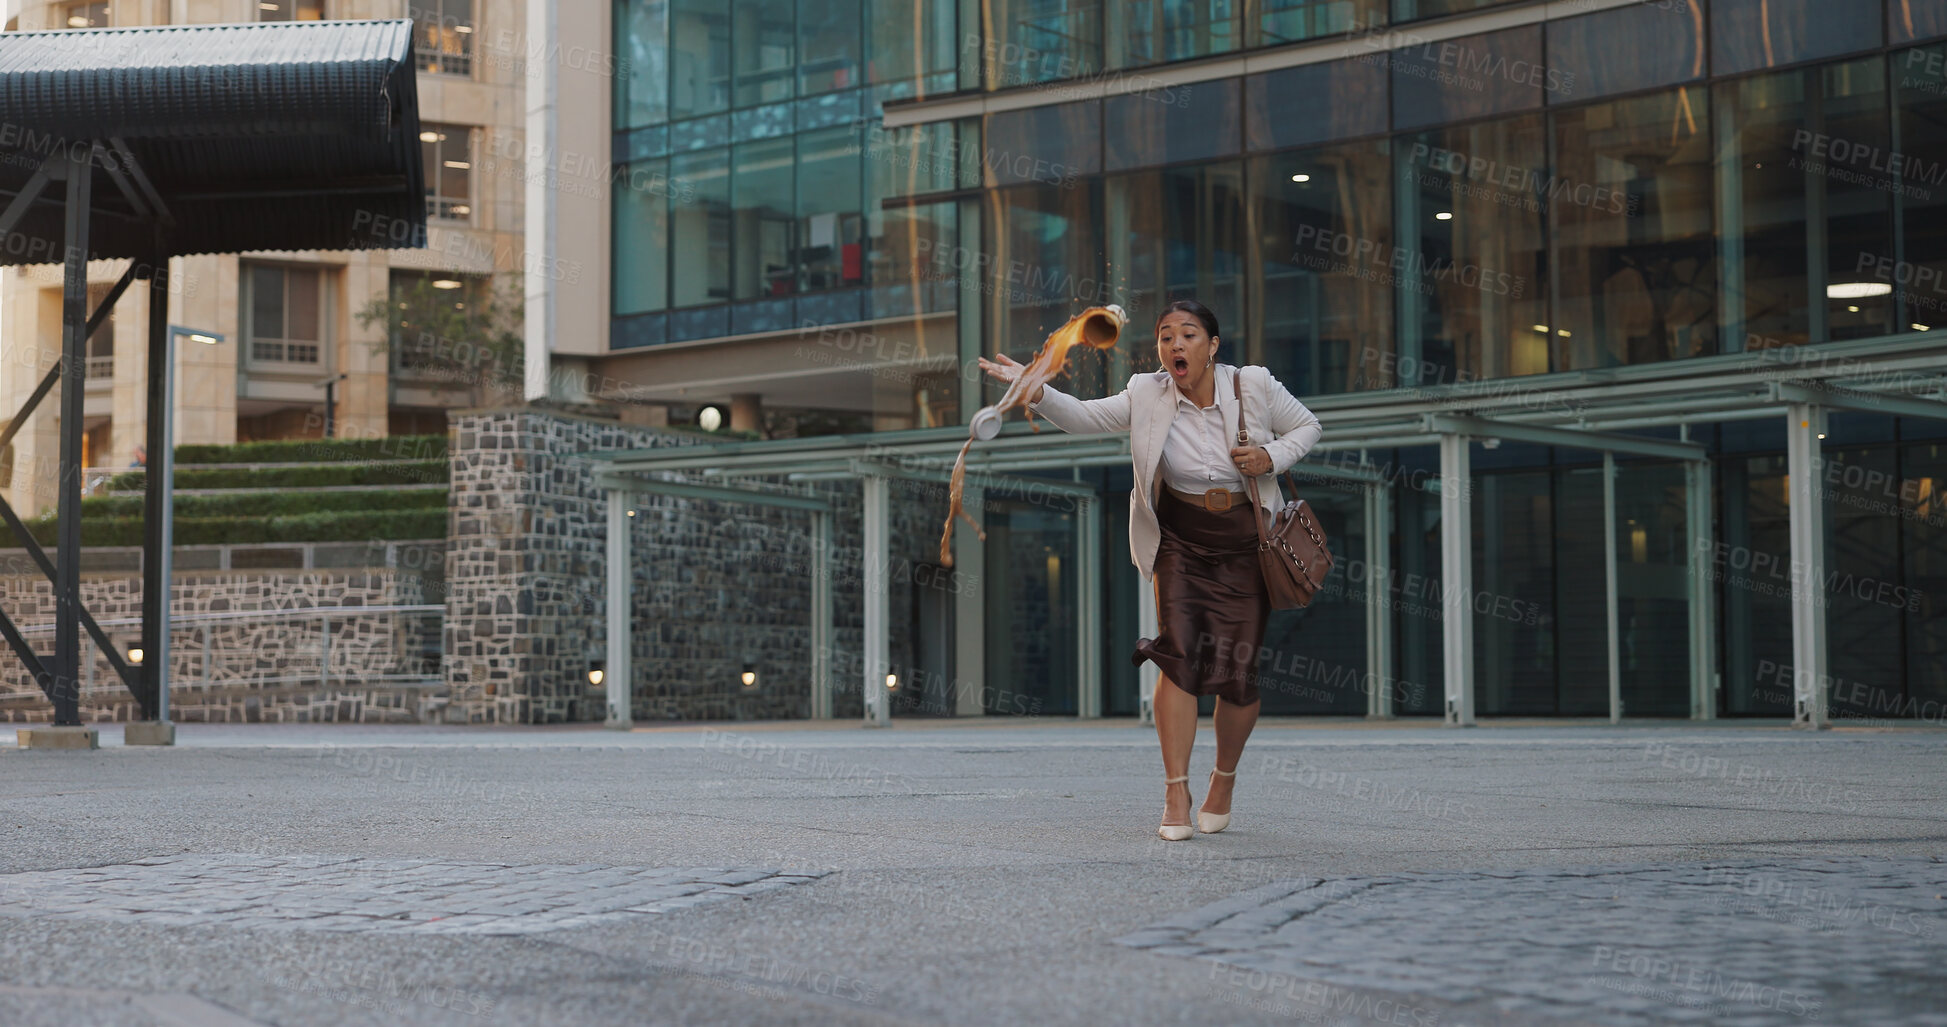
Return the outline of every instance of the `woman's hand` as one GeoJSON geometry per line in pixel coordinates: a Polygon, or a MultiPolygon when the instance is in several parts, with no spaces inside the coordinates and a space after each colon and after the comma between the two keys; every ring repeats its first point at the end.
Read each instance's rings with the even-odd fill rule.
{"type": "MultiPolygon", "coordinates": [[[[1011,386],[1017,381],[1025,369],[1024,365],[1003,354],[997,354],[995,359],[991,361],[983,357],[978,359],[979,368],[996,381],[1011,386]]],[[[1042,390],[1038,386],[1034,395],[1028,398],[1029,404],[1038,403],[1042,397],[1042,390]]]]}
{"type": "Polygon", "coordinates": [[[1255,477],[1270,473],[1274,466],[1268,451],[1262,447],[1253,446],[1230,449],[1230,457],[1241,474],[1247,477],[1255,477]]]}

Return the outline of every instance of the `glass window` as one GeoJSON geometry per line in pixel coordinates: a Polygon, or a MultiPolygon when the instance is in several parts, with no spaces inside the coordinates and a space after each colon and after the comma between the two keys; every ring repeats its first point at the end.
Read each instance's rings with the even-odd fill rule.
{"type": "Polygon", "coordinates": [[[1211,165],[1177,167],[1109,178],[1106,184],[1108,264],[1119,300],[1136,318],[1126,343],[1111,351],[1106,377],[1112,391],[1133,372],[1155,370],[1156,358],[1147,330],[1162,305],[1172,299],[1196,298],[1211,308],[1224,328],[1222,361],[1244,364],[1243,346],[1252,334],[1244,330],[1244,273],[1243,168],[1236,161],[1211,165]]]}
{"type": "Polygon", "coordinates": [[[613,202],[613,311],[618,315],[664,310],[668,305],[667,255],[671,202],[682,202],[673,195],[667,160],[638,161],[622,168],[614,179],[613,202]]]}
{"type": "Polygon", "coordinates": [[[861,159],[851,128],[836,128],[798,134],[797,205],[801,289],[818,290],[860,285],[865,281],[861,159]]]}
{"type": "Polygon", "coordinates": [[[1549,471],[1477,473],[1470,491],[1474,529],[1472,551],[1477,574],[1474,586],[1481,601],[1474,620],[1476,700],[1479,712],[1503,715],[1556,715],[1559,707],[1556,628],[1565,627],[1555,615],[1556,535],[1551,520],[1554,508],[1549,471]]]}
{"type": "Polygon", "coordinates": [[[1520,0],[1392,0],[1393,15],[1395,22],[1437,17],[1468,12],[1516,2],[1520,0]]]}
{"type": "Polygon", "coordinates": [[[730,219],[729,152],[723,149],[672,156],[669,165],[670,179],[671,305],[680,307],[723,302],[730,298],[730,219]]]}
{"type": "Polygon", "coordinates": [[[1358,58],[1313,64],[1251,76],[1246,79],[1246,145],[1253,150],[1282,149],[1387,131],[1387,69],[1382,54],[1358,58]]]}
{"type": "Polygon", "coordinates": [[[1107,124],[1115,128],[1106,134],[1106,169],[1112,171],[1234,155],[1240,146],[1238,82],[1235,78],[1191,84],[1160,86],[1110,97],[1104,101],[1107,124]]]}
{"type": "Polygon", "coordinates": [[[1393,340],[1395,282],[1390,145],[1383,139],[1253,159],[1249,166],[1251,235],[1257,242],[1253,280],[1257,287],[1248,336],[1258,348],[1251,355],[1299,396],[1393,387],[1396,383],[1393,340]]]}
{"type": "Polygon", "coordinates": [[[468,365],[479,347],[472,339],[444,338],[451,330],[467,328],[467,308],[480,309],[480,299],[492,288],[490,276],[392,269],[389,275],[389,293],[398,315],[389,326],[394,369],[415,370],[468,365]]]}
{"type": "Polygon", "coordinates": [[[1918,712],[1938,722],[1943,719],[1943,704],[1947,704],[1947,445],[1932,442],[1903,446],[1898,500],[1903,531],[1905,585],[1911,590],[1905,613],[1908,697],[1928,706],[1918,712]]]}
{"type": "MultiPolygon", "coordinates": [[[[1554,370],[1585,369],[1718,353],[1711,137],[1704,89],[1693,87],[1555,113],[1552,161],[1538,187],[1549,212],[1555,302],[1553,323],[1533,326],[1555,346],[1554,370]]],[[[1525,168],[1517,176],[1491,175],[1483,187],[1523,201],[1532,194],[1525,168]],[[1503,193],[1511,180],[1518,188],[1503,193]]]]}
{"type": "Polygon", "coordinates": [[[740,144],[732,150],[733,299],[744,300],[790,295],[796,291],[796,252],[793,183],[793,146],[790,137],[740,144]]]}
{"type": "Polygon", "coordinates": [[[1101,170],[1101,107],[1098,101],[1036,107],[990,115],[985,120],[983,156],[984,184],[988,186],[1036,183],[1072,187],[1079,177],[1096,174],[1101,170]]]}
{"type": "Polygon", "coordinates": [[[1255,19],[1250,23],[1248,47],[1270,46],[1352,32],[1364,28],[1383,25],[1386,21],[1384,0],[1261,0],[1256,7],[1255,19]]]}
{"type": "Polygon", "coordinates": [[[799,0],[799,95],[812,95],[859,86],[863,37],[859,0],[799,0]]]}
{"type": "Polygon", "coordinates": [[[954,6],[925,0],[866,0],[869,43],[868,79],[891,87],[889,98],[918,98],[955,89],[959,48],[954,6]]]}
{"type": "Polygon", "coordinates": [[[1565,103],[1704,78],[1704,17],[1701,0],[1675,0],[1664,3],[1638,3],[1594,14],[1548,22],[1546,29],[1548,70],[1562,86],[1547,97],[1551,103],[1565,103]]]}
{"type": "Polygon", "coordinates": [[[253,364],[262,362],[318,365],[323,337],[321,290],[321,273],[316,269],[244,264],[244,304],[250,315],[244,321],[248,334],[248,358],[253,364]]]}
{"type": "Polygon", "coordinates": [[[1432,131],[1399,141],[1395,152],[1400,178],[1396,215],[1397,249],[1387,266],[1401,281],[1401,368],[1413,367],[1417,385],[1546,372],[1549,368],[1550,339],[1535,329],[1546,324],[1544,286],[1547,280],[1543,204],[1536,190],[1545,177],[1545,119],[1536,114],[1432,131]]]}
{"type": "MultiPolygon", "coordinates": [[[[1947,46],[1937,45],[1892,56],[1896,92],[1899,168],[1896,176],[1888,167],[1886,178],[1897,178],[1903,261],[1914,270],[1907,279],[1947,283],[1947,46]]],[[[1904,302],[1894,324],[1895,331],[1920,330],[1947,325],[1947,295],[1931,289],[1908,289],[1901,298],[1904,302]]]]}
{"type": "Polygon", "coordinates": [[[1722,459],[1722,539],[1716,553],[1707,555],[1705,567],[1718,588],[1724,626],[1721,646],[1725,662],[1724,713],[1788,717],[1792,709],[1792,637],[1789,520],[1785,458],[1781,455],[1722,459]],[[1759,566],[1775,569],[1768,572],[1756,570],[1759,566]]]}
{"type": "Polygon", "coordinates": [[[471,129],[464,126],[422,122],[420,135],[423,173],[427,195],[427,212],[429,217],[470,220],[472,214],[471,191],[471,129]]]}
{"type": "MultiPolygon", "coordinates": [[[[109,4],[104,0],[96,2],[67,4],[62,9],[63,17],[62,26],[68,28],[109,27],[109,4]]],[[[275,20],[267,14],[260,11],[260,20],[275,20]]]]}
{"type": "Polygon", "coordinates": [[[1541,27],[1528,26],[1494,33],[1431,42],[1392,51],[1387,55],[1392,81],[1392,106],[1395,128],[1408,129],[1534,108],[1542,104],[1545,90],[1562,92],[1565,82],[1542,66],[1541,27]]]}
{"type": "Polygon", "coordinates": [[[1924,40],[1947,34],[1947,3],[1940,0],[1887,0],[1888,40],[1895,43],[1924,40]]]}
{"type": "Polygon", "coordinates": [[[982,58],[987,89],[1000,89],[1096,74],[1101,65],[1101,0],[985,0],[985,29],[982,58]]]}
{"type": "Polygon", "coordinates": [[[672,69],[669,97],[669,116],[677,119],[721,112],[729,107],[731,72],[730,49],[730,19],[723,0],[671,0],[668,48],[672,69]]]}
{"type": "Polygon", "coordinates": [[[1710,0],[1712,72],[1717,75],[1730,75],[1879,47],[1883,38],[1881,18],[1858,0],[1710,0]]]}
{"type": "Polygon", "coordinates": [[[1746,349],[1885,334],[1893,330],[1902,271],[1892,250],[1890,178],[1876,169],[1891,148],[1884,66],[1879,57],[1861,61],[1755,77],[1719,86],[1718,99],[1718,137],[1719,194],[1724,207],[1719,235],[1725,290],[1723,339],[1746,349]]]}
{"type": "Polygon", "coordinates": [[[276,21],[315,21],[323,19],[323,0],[260,0],[257,4],[257,20],[261,22],[276,21]]]}
{"type": "MultiPolygon", "coordinates": [[[[873,224],[868,272],[871,286],[867,318],[880,318],[928,312],[958,310],[959,284],[953,273],[951,260],[937,260],[938,255],[958,252],[956,204],[948,202],[888,208],[873,224]]],[[[949,321],[931,326],[932,338],[922,335],[921,341],[957,353],[957,325],[949,321]]]]}
{"type": "Polygon", "coordinates": [[[413,0],[408,6],[408,15],[415,23],[415,50],[420,71],[466,75],[471,74],[474,30],[473,0],[413,0]]]}
{"type": "Polygon", "coordinates": [[[1108,68],[1131,67],[1226,53],[1239,48],[1243,4],[1232,0],[1105,0],[1105,38],[1108,68]]]}
{"type": "MultiPolygon", "coordinates": [[[[925,272],[947,278],[976,274],[987,310],[982,324],[987,335],[984,353],[1005,352],[1023,361],[1037,351],[1047,336],[1084,307],[1115,302],[1116,294],[1103,279],[1101,234],[1103,221],[1099,179],[1083,179],[1070,188],[1048,185],[1023,186],[990,192],[985,198],[991,218],[983,237],[993,240],[987,251],[992,259],[984,268],[964,254],[937,252],[925,272]]],[[[1086,398],[1104,396],[1105,362],[1102,351],[1071,353],[1069,378],[1061,388],[1086,398]]],[[[999,388],[989,385],[991,398],[998,398],[999,388]]]]}
{"type": "Polygon", "coordinates": [[[943,122],[888,130],[874,124],[865,130],[863,150],[867,194],[863,211],[867,237],[866,272],[872,288],[870,318],[956,308],[958,288],[947,276],[922,274],[928,256],[956,244],[955,204],[948,202],[885,209],[885,199],[952,190],[956,184],[956,123],[943,122]]]}
{"type": "Polygon", "coordinates": [[[734,0],[734,25],[732,33],[735,73],[735,106],[745,107],[789,99],[793,96],[796,73],[796,24],[794,0],[734,0]]]}
{"type": "Polygon", "coordinates": [[[622,55],[622,62],[615,70],[615,127],[624,129],[662,123],[668,119],[669,42],[668,37],[668,0],[617,0],[614,19],[617,40],[616,51],[622,55]]]}
{"type": "Polygon", "coordinates": [[[1822,472],[1813,489],[1825,504],[1831,537],[1824,592],[1829,672],[1836,686],[1829,695],[1829,712],[1835,717],[1886,717],[1887,699],[1903,694],[1906,677],[1902,649],[1902,619],[1911,604],[1910,593],[1900,585],[1903,560],[1900,552],[1901,518],[1891,515],[1899,496],[1888,494],[1900,479],[1895,448],[1887,446],[1847,446],[1827,444],[1820,456],[1822,472]],[[1883,694],[1876,704],[1874,689],[1883,694]]]}

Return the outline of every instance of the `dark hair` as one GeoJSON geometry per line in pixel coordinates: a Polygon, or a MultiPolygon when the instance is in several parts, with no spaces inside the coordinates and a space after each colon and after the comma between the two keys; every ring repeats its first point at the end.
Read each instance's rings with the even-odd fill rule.
{"type": "Polygon", "coordinates": [[[1162,320],[1170,314],[1177,312],[1186,312],[1195,317],[1209,336],[1216,339],[1220,335],[1217,317],[1211,310],[1196,300],[1187,298],[1175,300],[1166,305],[1159,314],[1155,325],[1159,329],[1162,320]]]}

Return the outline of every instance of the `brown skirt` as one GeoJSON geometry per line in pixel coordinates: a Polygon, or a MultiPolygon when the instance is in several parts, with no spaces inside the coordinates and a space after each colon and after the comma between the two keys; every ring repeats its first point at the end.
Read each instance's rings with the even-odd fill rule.
{"type": "Polygon", "coordinates": [[[1152,661],[1178,688],[1195,695],[1214,695],[1239,706],[1258,702],[1256,660],[1264,637],[1270,604],[1256,556],[1257,536],[1254,508],[1248,501],[1223,512],[1211,512],[1183,500],[1165,487],[1156,505],[1161,537],[1154,565],[1159,637],[1139,640],[1133,662],[1152,661]]]}

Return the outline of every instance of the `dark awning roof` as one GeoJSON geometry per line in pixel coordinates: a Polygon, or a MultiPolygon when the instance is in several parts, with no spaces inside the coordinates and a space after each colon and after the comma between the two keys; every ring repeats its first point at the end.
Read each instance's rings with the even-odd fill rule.
{"type": "MultiPolygon", "coordinates": [[[[274,250],[399,248],[424,245],[425,206],[410,20],[206,25],[0,33],[0,208],[22,189],[46,157],[101,148],[94,158],[90,257],[141,257],[152,252],[154,224],[140,207],[165,210],[164,244],[172,254],[274,250]]],[[[0,266],[61,260],[63,186],[55,182],[0,248],[0,266]]]]}

